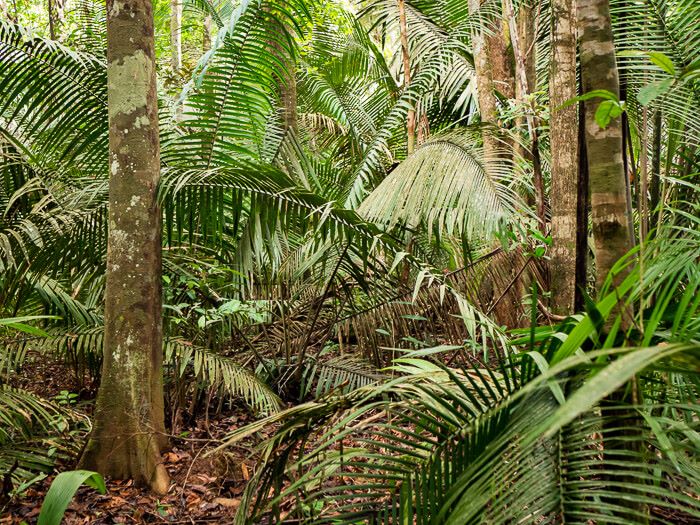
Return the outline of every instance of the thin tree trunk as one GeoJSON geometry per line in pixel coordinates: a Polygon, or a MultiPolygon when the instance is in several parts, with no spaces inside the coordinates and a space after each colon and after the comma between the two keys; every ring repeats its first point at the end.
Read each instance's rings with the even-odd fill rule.
{"type": "Polygon", "coordinates": [[[279,108],[281,112],[283,127],[285,131],[291,131],[296,133],[298,126],[297,103],[296,62],[294,55],[282,45],[277,38],[271,38],[269,44],[275,50],[279,60],[284,66],[277,80],[280,98],[280,104],[279,108]]]}
{"type": "MultiPolygon", "coordinates": [[[[490,59],[489,44],[493,42],[493,37],[488,37],[486,31],[476,27],[472,35],[472,42],[478,104],[482,123],[495,125],[498,115],[495,94],[493,63],[490,59]]],[[[492,131],[485,129],[483,133],[484,156],[488,164],[496,159],[499,149],[497,139],[492,131]]],[[[470,15],[475,16],[480,16],[480,0],[469,0],[468,4],[470,15]]]]}
{"type": "MultiPolygon", "coordinates": [[[[627,174],[624,169],[623,119],[615,117],[604,130],[596,122],[594,116],[600,100],[585,101],[586,141],[590,182],[593,233],[595,245],[596,275],[597,290],[599,294],[614,264],[632,248],[634,241],[634,230],[630,227],[631,209],[627,174]]],[[[639,478],[629,474],[626,465],[630,458],[643,453],[638,429],[640,416],[629,404],[637,404],[636,381],[631,381],[629,388],[623,387],[610,394],[602,403],[606,416],[602,430],[604,438],[603,451],[607,464],[614,467],[604,477],[614,486],[623,487],[618,497],[606,498],[607,502],[623,507],[616,515],[617,519],[644,524],[638,513],[646,512],[645,505],[624,496],[625,487],[639,482],[639,478]]],[[[584,93],[599,89],[606,90],[619,97],[620,90],[611,25],[608,0],[578,0],[578,19],[581,32],[581,74],[584,93]]],[[[632,305],[621,305],[617,309],[621,317],[623,334],[630,327],[633,313],[632,305]]],[[[613,285],[617,285],[625,275],[619,274],[613,278],[613,285]]]]}
{"type": "Polygon", "coordinates": [[[642,110],[642,122],[640,131],[641,137],[641,141],[639,165],[638,203],[639,223],[639,234],[640,246],[644,243],[648,233],[649,218],[648,209],[648,115],[648,111],[645,106],[642,110]]]}
{"type": "MultiPolygon", "coordinates": [[[[492,78],[495,90],[499,92],[505,99],[511,99],[515,97],[516,82],[515,81],[515,71],[513,51],[509,47],[509,43],[510,39],[508,22],[501,17],[497,17],[492,24],[491,29],[492,33],[486,37],[486,49],[492,70],[492,78]]],[[[505,11],[505,2],[502,0],[502,11],[505,11]]]]}
{"type": "MultiPolygon", "coordinates": [[[[47,0],[48,15],[49,21],[49,36],[51,40],[61,40],[61,26],[64,20],[64,0],[47,0]]],[[[0,5],[0,14],[2,14],[2,8],[0,5]]],[[[0,0],[1,4],[2,0],[0,0]]]]}
{"type": "Polygon", "coordinates": [[[283,113],[284,127],[286,130],[290,130],[296,133],[298,127],[297,106],[297,95],[296,70],[294,62],[290,60],[287,65],[287,69],[285,77],[280,85],[280,92],[282,109],[283,113]]]}
{"type": "Polygon", "coordinates": [[[56,40],[56,27],[55,29],[56,21],[56,17],[54,11],[54,0],[47,0],[47,4],[49,24],[49,36],[51,40],[56,40]]]}
{"type": "Polygon", "coordinates": [[[650,224],[652,228],[656,228],[658,216],[657,208],[659,204],[661,172],[661,145],[662,123],[662,115],[660,110],[656,110],[654,118],[653,146],[650,193],[650,224]]]}
{"type": "MultiPolygon", "coordinates": [[[[628,206],[628,193],[623,161],[623,136],[621,119],[615,117],[604,130],[596,122],[594,116],[600,103],[600,99],[586,100],[586,140],[590,183],[593,233],[595,245],[596,277],[597,287],[600,290],[614,264],[631,249],[633,234],[629,226],[631,211],[628,206]]],[[[578,0],[578,20],[581,31],[581,60],[583,89],[584,93],[594,90],[606,90],[619,97],[619,80],[612,34],[608,0],[578,0]]]]}
{"type": "Polygon", "coordinates": [[[182,52],[181,37],[182,15],[182,5],[181,0],[170,0],[171,15],[170,20],[170,32],[171,54],[171,67],[174,72],[177,73],[182,69],[182,52]]]}
{"type": "Polygon", "coordinates": [[[211,49],[212,27],[212,19],[211,15],[206,15],[203,22],[203,41],[202,43],[203,47],[203,51],[206,52],[211,49]]]}
{"type": "MultiPolygon", "coordinates": [[[[584,102],[578,102],[578,119],[577,141],[579,157],[578,162],[578,178],[576,220],[576,287],[574,299],[574,311],[581,311],[585,305],[585,295],[588,286],[589,226],[590,200],[588,165],[585,132],[585,119],[586,111],[584,102]]],[[[582,88],[579,83],[579,90],[582,88]]]]}
{"type": "Polygon", "coordinates": [[[578,146],[578,120],[576,104],[558,110],[566,101],[575,97],[577,93],[576,66],[576,15],[575,0],[552,0],[552,34],[549,89],[551,113],[550,126],[551,167],[551,221],[552,253],[550,271],[553,311],[561,316],[574,312],[576,289],[577,239],[579,155],[578,146]]]}
{"type": "MultiPolygon", "coordinates": [[[[533,112],[528,108],[524,107],[527,97],[535,84],[534,73],[534,64],[528,64],[528,56],[533,50],[535,46],[524,47],[520,36],[521,28],[518,23],[511,0],[503,0],[504,10],[509,23],[512,48],[515,59],[516,83],[516,100],[525,110],[525,120],[531,147],[525,156],[530,158],[533,163],[533,173],[537,214],[539,221],[540,231],[544,233],[546,229],[544,183],[541,168],[541,161],[539,153],[537,125],[533,112]]],[[[533,25],[528,21],[523,32],[530,36],[525,41],[534,44],[533,25]]],[[[524,17],[529,19],[529,15],[524,17]]]]}
{"type": "Polygon", "coordinates": [[[132,479],[138,484],[148,486],[157,493],[166,493],[169,484],[167,472],[161,462],[160,452],[165,444],[162,375],[161,248],[161,213],[156,199],[160,168],[153,16],[151,0],[107,0],[107,50],[110,184],[109,193],[109,226],[105,302],[105,327],[102,377],[96,405],[93,431],[80,463],[82,468],[92,469],[116,479],[132,479]]]}
{"type": "MultiPolygon", "coordinates": [[[[399,18],[400,42],[401,42],[404,85],[405,90],[409,88],[411,80],[411,73],[410,58],[408,40],[408,32],[405,8],[405,0],[397,0],[399,18]]],[[[409,155],[414,152],[415,141],[416,119],[415,108],[410,108],[407,114],[407,152],[409,155]]]]}

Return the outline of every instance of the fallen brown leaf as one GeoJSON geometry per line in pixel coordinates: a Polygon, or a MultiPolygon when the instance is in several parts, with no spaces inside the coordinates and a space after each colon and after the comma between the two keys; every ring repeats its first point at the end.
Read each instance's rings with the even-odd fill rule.
{"type": "Polygon", "coordinates": [[[213,503],[224,507],[234,509],[232,508],[237,508],[240,506],[241,500],[237,498],[223,498],[219,497],[214,499],[213,503]]]}

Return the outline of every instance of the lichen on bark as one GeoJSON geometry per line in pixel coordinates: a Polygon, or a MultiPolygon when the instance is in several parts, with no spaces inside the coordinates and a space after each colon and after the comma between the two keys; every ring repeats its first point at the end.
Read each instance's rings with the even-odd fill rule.
{"type": "Polygon", "coordinates": [[[95,411],[94,428],[80,462],[82,467],[99,471],[104,475],[119,479],[131,478],[138,484],[148,486],[157,493],[166,493],[169,484],[167,472],[161,462],[160,453],[165,443],[162,382],[161,272],[161,221],[157,198],[160,167],[152,5],[150,0],[107,0],[109,141],[110,154],[109,223],[105,301],[105,329],[102,376],[95,411]]]}
{"type": "Polygon", "coordinates": [[[578,193],[578,118],[576,105],[563,106],[566,101],[575,97],[577,92],[576,59],[575,0],[552,0],[552,44],[549,87],[550,91],[550,104],[553,109],[550,120],[551,176],[551,220],[552,250],[550,273],[553,311],[564,316],[574,312],[577,258],[584,255],[577,253],[577,214],[578,198],[586,198],[578,193]]]}
{"type": "MultiPolygon", "coordinates": [[[[631,249],[633,240],[629,225],[630,210],[623,162],[622,123],[620,118],[614,118],[604,130],[595,120],[595,113],[601,101],[597,99],[585,101],[586,109],[585,125],[592,212],[592,225],[595,248],[596,279],[598,290],[602,288],[613,265],[631,249]]],[[[577,0],[577,18],[581,33],[580,40],[581,77],[584,93],[596,90],[607,90],[619,98],[619,82],[610,17],[608,0],[577,0]]]]}

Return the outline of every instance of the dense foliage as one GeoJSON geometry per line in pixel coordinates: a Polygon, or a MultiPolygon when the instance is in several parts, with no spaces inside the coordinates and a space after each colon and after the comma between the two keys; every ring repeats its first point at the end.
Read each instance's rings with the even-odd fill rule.
{"type": "MultiPolygon", "coordinates": [[[[536,84],[525,98],[499,94],[499,129],[479,117],[472,43],[474,30],[504,16],[500,2],[485,1],[476,17],[462,1],[405,1],[412,76],[407,86],[402,71],[399,14],[395,0],[349,3],[326,0],[184,1],[183,67],[175,72],[167,61],[169,6],[156,2],[162,177],[159,192],[163,215],[164,374],[170,431],[203,410],[242,398],[260,420],[234,432],[220,450],[268,425],[277,425],[273,438],[261,444],[261,461],[244,495],[237,522],[396,523],[675,522],[673,516],[700,520],[700,265],[700,5],[694,0],[610,0],[622,99],[610,99],[604,119],[623,118],[636,245],[597,294],[589,278],[583,312],[559,318],[548,311],[548,253],[552,238],[537,225],[537,172],[543,173],[545,194],[550,186],[549,117],[548,87],[551,7],[548,2],[514,1],[516,11],[533,5],[536,84]],[[496,136],[507,154],[495,162],[484,154],[484,136],[496,136]],[[418,126],[416,151],[407,152],[406,123],[412,111],[418,126]],[[211,21],[210,49],[202,48],[204,18],[211,21]],[[533,117],[537,130],[523,125],[533,117]]],[[[87,387],[99,380],[102,351],[109,169],[105,7],[98,2],[67,3],[58,40],[49,39],[42,10],[0,13],[0,315],[4,317],[0,364],[0,475],[9,472],[17,486],[76,457],[90,420],[61,399],[47,400],[13,386],[12,377],[42,354],[61,356],[87,387]]]]}

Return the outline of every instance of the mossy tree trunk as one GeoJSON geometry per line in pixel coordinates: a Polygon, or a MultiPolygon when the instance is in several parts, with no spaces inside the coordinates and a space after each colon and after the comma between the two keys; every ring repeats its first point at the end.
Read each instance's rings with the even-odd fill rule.
{"type": "MultiPolygon", "coordinates": [[[[595,247],[596,281],[599,291],[614,264],[632,248],[633,233],[629,227],[631,212],[629,208],[623,160],[623,141],[622,122],[620,118],[613,118],[607,127],[601,128],[595,120],[595,114],[601,102],[600,98],[586,101],[585,121],[592,215],[592,224],[595,247]]],[[[584,94],[594,90],[606,90],[619,97],[619,79],[613,40],[608,0],[578,0],[577,15],[580,31],[580,48],[581,74],[584,94]]]]}
{"type": "Polygon", "coordinates": [[[542,233],[546,233],[546,208],[544,182],[539,151],[538,124],[536,117],[536,113],[528,100],[529,95],[535,90],[537,82],[534,56],[535,52],[535,27],[531,9],[526,2],[521,3],[517,16],[512,0],[502,0],[504,14],[508,21],[511,43],[515,64],[515,101],[522,109],[524,113],[523,117],[516,118],[516,126],[519,128],[526,124],[529,148],[524,145],[518,147],[523,157],[532,160],[536,208],[539,221],[539,228],[542,233]]]}
{"type": "Polygon", "coordinates": [[[152,4],[150,0],[107,0],[109,152],[110,177],[109,196],[109,229],[106,278],[104,355],[101,382],[95,410],[94,427],[80,465],[116,479],[130,479],[159,493],[166,492],[169,484],[167,472],[161,462],[160,453],[165,443],[162,376],[161,255],[161,216],[157,201],[160,166],[152,4]]]}
{"type": "Polygon", "coordinates": [[[550,271],[553,311],[561,315],[573,314],[576,282],[578,181],[578,120],[576,104],[560,109],[556,109],[577,95],[576,64],[576,11],[575,0],[552,0],[551,54],[549,90],[552,112],[550,122],[551,172],[551,219],[552,253],[550,271]]]}

